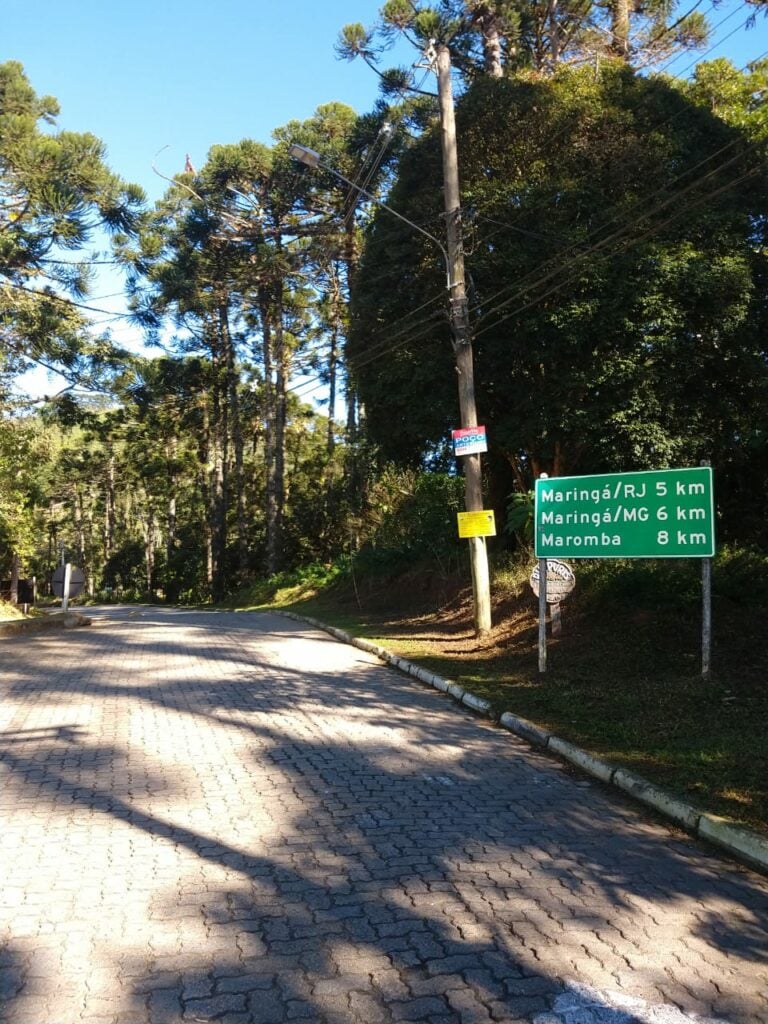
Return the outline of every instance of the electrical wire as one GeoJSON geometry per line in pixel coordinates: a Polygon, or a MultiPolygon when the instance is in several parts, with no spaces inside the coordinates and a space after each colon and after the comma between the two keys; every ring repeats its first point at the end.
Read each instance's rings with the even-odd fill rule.
{"type": "MultiPolygon", "coordinates": [[[[653,193],[649,196],[644,196],[636,201],[636,206],[642,205],[646,206],[648,202],[654,199],[669,189],[669,187],[729,149],[743,140],[739,137],[732,140],[712,154],[704,158],[694,165],[682,171],[662,188],[653,193]]],[[[617,203],[612,209],[617,211],[614,215],[607,218],[602,223],[592,230],[584,241],[593,238],[612,224],[617,222],[620,218],[624,219],[632,212],[622,208],[617,203]]],[[[498,297],[511,288],[517,287],[539,271],[546,265],[546,260],[535,268],[528,272],[522,280],[517,282],[513,285],[508,285],[501,289],[493,295],[487,297],[485,301],[489,302],[498,297]]],[[[569,253],[579,249],[583,242],[579,242],[571,245],[562,252],[557,254],[558,258],[561,258],[569,253]]],[[[593,247],[587,251],[581,250],[580,255],[587,255],[595,249],[593,247]]],[[[747,151],[755,146],[760,144],[759,141],[748,147],[747,151]]],[[[695,181],[681,193],[677,194],[682,194],[695,184],[695,181]]],[[[729,161],[719,169],[721,169],[728,165],[733,161],[729,161]]],[[[705,177],[717,172],[718,171],[710,172],[705,177]]],[[[473,312],[478,311],[476,306],[472,311],[473,312]]],[[[756,59],[762,59],[762,55],[756,59]]],[[[648,216],[647,212],[644,216],[648,216]]]]}
{"type": "MultiPolygon", "coordinates": [[[[443,299],[443,295],[439,294],[428,300],[420,306],[406,314],[388,326],[386,335],[382,335],[381,340],[368,347],[365,353],[358,358],[348,359],[349,369],[355,370],[371,361],[371,356],[376,357],[379,353],[386,354],[393,339],[401,337],[408,332],[421,325],[432,322],[438,314],[442,315],[442,311],[437,311],[419,321],[412,323],[410,319],[439,300],[443,299]],[[398,332],[392,330],[398,323],[403,324],[398,332]],[[407,320],[407,324],[402,323],[407,320]]],[[[297,389],[306,386],[311,381],[305,381],[297,385],[297,389]]],[[[323,374],[318,374],[312,380],[322,381],[323,374]]],[[[322,382],[318,387],[323,386],[322,382]]]]}
{"type": "MultiPolygon", "coordinates": [[[[663,128],[669,128],[681,117],[686,113],[686,107],[682,106],[672,117],[663,120],[654,125],[654,130],[658,131],[663,128]]],[[[547,138],[547,145],[549,149],[570,130],[570,124],[565,123],[561,129],[547,138]]],[[[739,73],[743,73],[747,68],[761,60],[768,55],[768,50],[764,52],[746,62],[742,67],[738,69],[739,73]]],[[[654,69],[653,75],[662,74],[664,68],[673,61],[669,61],[667,65],[663,65],[661,69],[654,69]]],[[[476,207],[477,211],[481,214],[490,207],[484,207],[481,205],[476,207]]],[[[666,76],[674,80],[680,80],[682,73],[679,74],[666,76]]],[[[750,15],[743,24],[745,24],[754,15],[750,15]]],[[[740,25],[734,31],[738,31],[744,26],[740,25]]],[[[698,63],[701,58],[696,58],[694,64],[698,63]]],[[[672,59],[676,59],[681,55],[679,54],[672,59]]],[[[742,8],[748,4],[741,4],[742,8]]],[[[490,209],[495,209],[495,206],[491,206],[490,209]]],[[[733,16],[733,11],[728,17],[733,16]]],[[[683,72],[689,70],[686,67],[683,72]]],[[[511,229],[514,226],[508,224],[511,229]]],[[[715,46],[720,45],[719,41],[715,46]]],[[[714,45],[711,49],[715,49],[714,45]]]]}
{"type": "MultiPolygon", "coordinates": [[[[374,354],[363,360],[356,361],[352,369],[356,371],[384,356],[387,356],[429,335],[434,325],[425,323],[423,329],[412,335],[408,335],[396,344],[390,346],[384,351],[374,354]]],[[[324,381],[313,387],[308,391],[299,396],[304,399],[308,398],[312,394],[323,390],[328,384],[324,381]]]]}
{"type": "MultiPolygon", "coordinates": [[[[546,275],[532,282],[527,288],[519,289],[509,298],[485,314],[486,318],[498,312],[526,292],[545,283],[557,274],[566,270],[570,267],[604,248],[607,244],[620,238],[636,227],[636,223],[621,229],[602,239],[586,251],[580,251],[576,257],[567,263],[556,268],[546,275]]],[[[745,154],[740,153],[699,177],[674,194],[670,195],[654,209],[645,212],[641,219],[646,221],[649,216],[659,213],[682,196],[714,175],[720,173],[745,154]]],[[[676,211],[676,213],[661,224],[653,226],[638,238],[630,239],[620,246],[616,253],[627,250],[632,244],[637,244],[650,234],[660,229],[680,216],[728,188],[733,187],[735,182],[731,182],[707,196],[702,197],[676,211]]],[[[370,354],[366,360],[358,360],[357,367],[351,366],[352,369],[360,368],[375,359],[384,356],[423,335],[422,331],[417,335],[405,338],[396,345],[391,345],[392,338],[391,334],[369,350],[370,354]]],[[[741,139],[735,139],[682,172],[662,189],[653,194],[652,199],[668,189],[670,184],[690,175],[694,171],[706,164],[741,141],[741,139]]],[[[497,321],[493,324],[487,326],[480,332],[476,336],[491,329],[521,310],[527,308],[551,294],[573,279],[573,275],[566,280],[556,285],[547,292],[497,321]]],[[[591,233],[591,238],[616,221],[618,217],[613,217],[606,221],[591,233]]],[[[542,264],[529,273],[525,278],[529,278],[546,264],[542,264]]],[[[485,301],[495,299],[507,289],[502,289],[485,301]]],[[[609,253],[600,258],[604,260],[612,257],[615,253],[609,253]]],[[[748,151],[760,143],[757,142],[748,147],[748,151]]],[[[572,251],[579,246],[573,245],[566,252],[572,251]]],[[[643,197],[643,203],[647,204],[649,197],[643,197]]],[[[321,384],[310,390],[317,390],[324,385],[321,384]]],[[[306,387],[309,382],[302,382],[301,387],[306,387]]],[[[480,307],[473,307],[472,312],[476,312],[480,307]]],[[[749,177],[754,171],[750,171],[745,177],[749,177]]],[[[311,392],[307,391],[305,396],[311,392]]],[[[739,178],[737,182],[743,179],[739,178]]]]}
{"type": "MultiPolygon", "coordinates": [[[[435,312],[415,323],[411,322],[411,318],[444,297],[440,294],[427,301],[420,306],[404,315],[387,327],[386,335],[382,335],[381,340],[368,347],[366,351],[359,357],[349,360],[351,370],[363,364],[363,356],[368,357],[388,348],[393,338],[399,337],[416,327],[433,321],[440,311],[435,312]],[[399,323],[403,325],[399,331],[392,331],[399,323]]],[[[324,374],[319,374],[312,380],[322,380],[324,374]]],[[[304,387],[310,382],[306,381],[300,383],[297,387],[304,387]]],[[[371,361],[367,357],[364,362],[371,361]]]]}
{"type": "MultiPolygon", "coordinates": [[[[598,252],[611,242],[634,229],[638,221],[634,221],[600,240],[585,250],[580,250],[573,259],[554,268],[526,288],[519,289],[509,298],[484,315],[490,316],[530,289],[543,283],[575,264],[598,252]]],[[[698,178],[656,206],[640,215],[639,220],[644,220],[662,211],[672,203],[676,202],[689,191],[714,175],[718,174],[737,161],[745,154],[740,152],[706,174],[698,178]]],[[[504,292],[508,288],[504,288],[485,301],[489,302],[504,292]]],[[[542,264],[523,278],[523,282],[544,265],[542,264]]],[[[596,229],[592,236],[609,225],[605,224],[596,229]]],[[[477,312],[481,306],[477,306],[470,312],[477,312]]],[[[566,253],[578,247],[573,245],[566,253]]],[[[727,145],[720,152],[730,147],[732,143],[727,145]]],[[[761,143],[755,142],[751,148],[761,143]]]]}
{"type": "Polygon", "coordinates": [[[111,317],[129,319],[133,319],[133,314],[127,313],[119,313],[80,303],[68,298],[51,293],[41,292],[36,289],[30,288],[14,282],[5,281],[0,283],[0,291],[4,288],[8,288],[21,291],[38,297],[42,299],[59,302],[81,309],[106,315],[111,317]]]}
{"type": "MultiPolygon", "coordinates": [[[[760,167],[755,167],[738,177],[727,182],[714,191],[698,198],[692,202],[675,210],[673,214],[660,223],[651,226],[639,237],[627,239],[617,250],[606,253],[599,257],[597,262],[603,262],[631,248],[680,217],[762,171],[760,167]]],[[[426,328],[413,334],[403,337],[395,344],[380,346],[364,358],[350,365],[351,370],[358,370],[380,358],[385,357],[429,333],[426,328]]],[[[513,316],[540,302],[563,287],[578,275],[574,275],[557,283],[546,292],[505,315],[476,333],[476,338],[495,328],[513,316]]],[[[304,393],[302,397],[306,397],[325,386],[321,383],[304,393]]],[[[431,322],[427,326],[430,330],[435,324],[431,322]]],[[[499,306],[494,312],[498,312],[503,307],[499,306]]]]}
{"type": "MultiPolygon", "coordinates": [[[[645,43],[646,46],[653,46],[676,28],[700,7],[704,0],[697,0],[691,8],[673,22],[665,27],[654,36],[651,36],[645,43]]],[[[642,38],[642,29],[630,36],[630,48],[642,38]]],[[[718,0],[709,0],[707,11],[713,11],[717,5],[718,0]]],[[[647,65],[652,66],[652,61],[647,65]]]]}
{"type": "MultiPolygon", "coordinates": [[[[697,56],[691,64],[671,77],[680,78],[688,69],[701,61],[710,53],[730,37],[734,33],[729,33],[729,35],[715,42],[706,50],[697,56]]],[[[711,32],[713,36],[719,28],[729,21],[744,8],[748,7],[748,0],[744,1],[712,27],[711,32]]],[[[654,74],[660,74],[684,55],[685,51],[681,51],[669,58],[658,68],[654,68],[654,74]]],[[[637,73],[647,67],[653,67],[654,59],[650,58],[635,69],[637,73]]],[[[745,21],[733,31],[737,31],[745,26],[751,16],[751,12],[745,21]]],[[[670,31],[679,24],[681,19],[669,26],[666,31],[670,31]]],[[[692,13],[697,4],[687,13],[692,13]]]]}
{"type": "MultiPolygon", "coordinates": [[[[694,201],[684,208],[677,210],[668,218],[660,224],[654,225],[637,238],[631,239],[616,250],[600,256],[595,262],[599,263],[613,258],[638,244],[646,238],[667,226],[677,219],[703,203],[715,198],[722,193],[759,173],[761,168],[751,168],[746,173],[722,186],[711,193],[694,201]]],[[[575,274],[556,284],[546,292],[508,313],[493,323],[475,332],[474,337],[476,338],[495,328],[512,317],[539,303],[575,279],[577,275],[575,274]]],[[[529,288],[519,293],[506,302],[493,309],[488,315],[498,312],[516,298],[530,290],[529,288]]],[[[547,279],[541,279],[538,283],[542,283],[547,279]]]]}

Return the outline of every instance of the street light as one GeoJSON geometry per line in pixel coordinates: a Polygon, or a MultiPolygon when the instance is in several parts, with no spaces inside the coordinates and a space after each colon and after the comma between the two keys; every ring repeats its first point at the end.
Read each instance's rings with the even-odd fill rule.
{"type": "Polygon", "coordinates": [[[446,249],[436,237],[360,186],[340,173],[336,169],[324,162],[317,152],[307,147],[294,143],[289,148],[289,154],[298,161],[313,169],[321,168],[362,194],[429,239],[440,249],[444,260],[446,271],[447,289],[452,287],[450,272],[450,261],[446,249]]]}
{"type": "MultiPolygon", "coordinates": [[[[318,152],[298,144],[289,146],[290,155],[312,169],[322,168],[383,208],[437,245],[445,262],[451,326],[453,333],[458,381],[461,427],[465,428],[477,426],[472,348],[465,286],[455,126],[450,88],[450,59],[447,47],[441,47],[438,56],[438,72],[441,114],[445,204],[448,239],[448,249],[434,236],[324,162],[318,152]]],[[[470,559],[473,587],[475,630],[478,635],[486,634],[491,628],[490,582],[485,538],[480,536],[469,537],[470,559]]],[[[465,484],[465,507],[467,511],[483,510],[481,465],[479,454],[463,455],[465,484]]]]}

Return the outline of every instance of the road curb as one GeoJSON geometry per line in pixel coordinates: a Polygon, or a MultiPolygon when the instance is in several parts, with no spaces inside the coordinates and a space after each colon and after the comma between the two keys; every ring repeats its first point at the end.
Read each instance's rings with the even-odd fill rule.
{"type": "Polygon", "coordinates": [[[382,661],[452,697],[456,702],[468,707],[533,745],[551,752],[603,783],[616,787],[630,797],[673,821],[694,835],[719,847],[750,866],[768,874],[768,839],[753,831],[734,824],[730,820],[703,811],[630,771],[602,760],[537,725],[510,712],[504,712],[497,720],[492,713],[490,702],[471,694],[452,681],[439,676],[369,641],[362,639],[312,618],[281,610],[278,614],[294,621],[307,624],[330,634],[340,641],[372,654],[382,661]]]}
{"type": "Polygon", "coordinates": [[[37,633],[54,629],[67,629],[91,625],[92,619],[77,612],[67,611],[46,614],[42,616],[28,619],[11,620],[0,625],[0,637],[37,633]]]}

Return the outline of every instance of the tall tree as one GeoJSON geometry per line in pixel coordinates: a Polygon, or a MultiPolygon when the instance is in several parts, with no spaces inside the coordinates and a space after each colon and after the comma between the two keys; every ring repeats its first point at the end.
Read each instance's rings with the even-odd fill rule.
{"type": "MultiPolygon", "coordinates": [[[[503,456],[522,490],[540,470],[559,473],[645,466],[706,457],[739,446],[745,419],[759,415],[766,384],[766,352],[756,328],[764,314],[766,194],[760,174],[762,146],[689,101],[667,83],[640,79],[615,66],[599,75],[571,70],[542,82],[481,79],[467,92],[458,109],[465,202],[474,219],[470,246],[480,403],[499,457],[503,456]]],[[[369,427],[387,455],[419,460],[447,435],[454,385],[440,349],[448,344],[444,326],[417,323],[394,345],[386,345],[382,325],[397,318],[404,303],[439,293],[439,271],[410,232],[384,216],[377,219],[363,260],[354,307],[352,363],[369,408],[369,427]],[[429,380],[433,402],[419,400],[429,380]]],[[[438,216],[440,171],[436,140],[429,136],[404,159],[391,201],[419,224],[438,216]]]]}
{"type": "Polygon", "coordinates": [[[87,259],[77,257],[99,232],[132,231],[144,197],[140,188],[125,183],[105,166],[103,144],[92,134],[53,130],[60,108],[51,96],[37,97],[18,61],[0,65],[0,346],[6,365],[20,372],[33,360],[60,370],[73,381],[84,379],[100,367],[113,365],[116,354],[105,338],[89,338],[83,312],[77,305],[87,294],[90,277],[87,259]]]}
{"type": "Polygon", "coordinates": [[[553,74],[560,65],[616,58],[640,67],[657,64],[681,50],[700,48],[706,41],[709,30],[706,17],[699,11],[663,0],[639,3],[635,0],[439,0],[433,5],[419,4],[409,0],[389,0],[382,6],[378,25],[371,30],[358,23],[343,27],[337,50],[344,59],[362,58],[381,76],[383,87],[389,92],[416,86],[417,79],[412,68],[383,69],[382,61],[394,35],[403,34],[418,48],[427,53],[432,40],[451,46],[453,62],[467,84],[482,75],[497,78],[527,70],[546,75],[553,74]]]}

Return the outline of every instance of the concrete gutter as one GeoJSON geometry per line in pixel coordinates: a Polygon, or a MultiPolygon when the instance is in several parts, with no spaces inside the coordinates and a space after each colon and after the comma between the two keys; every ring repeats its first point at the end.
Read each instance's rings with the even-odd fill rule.
{"type": "Polygon", "coordinates": [[[604,761],[533,723],[510,712],[505,712],[497,719],[492,713],[490,703],[465,691],[462,687],[392,653],[370,641],[357,638],[346,632],[312,618],[281,610],[283,616],[329,633],[337,639],[374,655],[384,662],[404,673],[451,696],[454,700],[495,721],[502,727],[537,747],[549,751],[602,782],[616,787],[629,796],[678,824],[691,833],[725,850],[734,857],[768,874],[768,838],[748,829],[735,825],[729,820],[703,811],[630,771],[604,761]]]}
{"type": "Polygon", "coordinates": [[[10,620],[0,624],[0,637],[36,633],[56,629],[66,629],[89,625],[93,623],[91,619],[77,612],[68,611],[47,614],[27,619],[10,620]]]}

